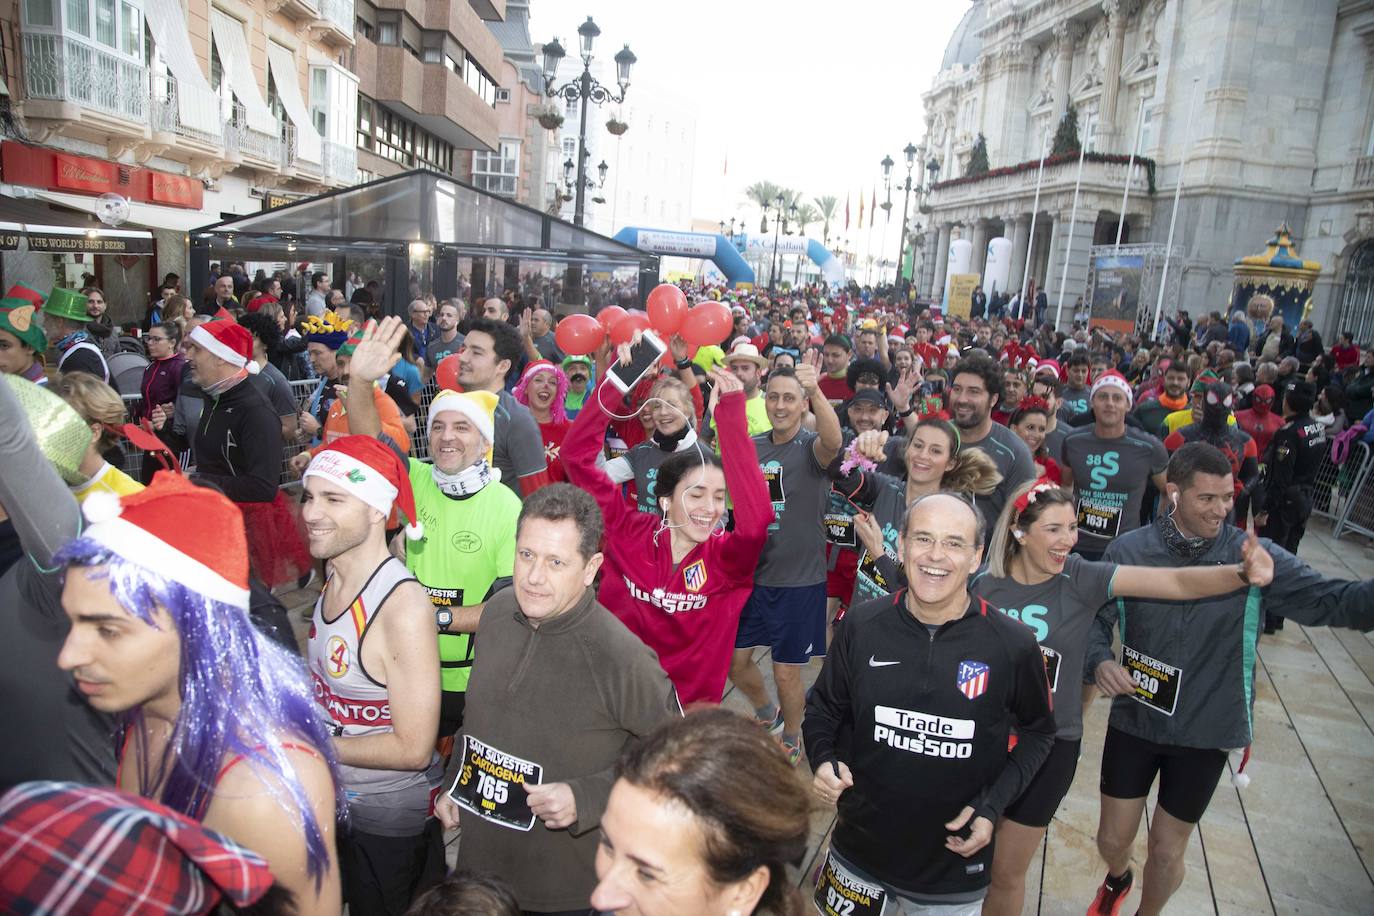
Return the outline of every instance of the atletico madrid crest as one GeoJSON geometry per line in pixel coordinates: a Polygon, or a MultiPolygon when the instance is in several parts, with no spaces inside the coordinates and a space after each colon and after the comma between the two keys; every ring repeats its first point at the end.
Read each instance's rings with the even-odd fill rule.
{"type": "Polygon", "coordinates": [[[704,560],[698,560],[683,570],[684,584],[687,590],[694,593],[699,593],[705,584],[707,577],[704,560]]]}
{"type": "Polygon", "coordinates": [[[973,700],[982,695],[988,687],[989,673],[989,666],[981,662],[967,660],[959,662],[957,677],[957,687],[968,699],[973,700]]]}

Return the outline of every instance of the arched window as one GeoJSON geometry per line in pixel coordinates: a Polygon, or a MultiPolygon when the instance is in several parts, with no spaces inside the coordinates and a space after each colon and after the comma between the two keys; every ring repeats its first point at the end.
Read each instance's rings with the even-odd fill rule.
{"type": "Polygon", "coordinates": [[[1336,326],[1336,332],[1349,330],[1358,344],[1363,346],[1374,339],[1374,240],[1366,240],[1359,245],[1351,255],[1344,281],[1338,320],[1336,326]]]}

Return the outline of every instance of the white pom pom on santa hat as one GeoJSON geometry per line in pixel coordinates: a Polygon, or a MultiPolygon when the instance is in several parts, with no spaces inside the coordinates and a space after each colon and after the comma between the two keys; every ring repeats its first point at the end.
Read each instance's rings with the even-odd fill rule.
{"type": "Polygon", "coordinates": [[[1251,778],[1246,769],[1251,757],[1251,745],[1243,748],[1231,749],[1228,753],[1233,772],[1232,783],[1237,789],[1244,789],[1250,784],[1251,778]]]}
{"type": "Polygon", "coordinates": [[[95,491],[88,495],[82,503],[82,511],[85,518],[92,525],[110,521],[120,516],[123,509],[119,496],[109,491],[95,491]]]}
{"type": "Polygon", "coordinates": [[[405,534],[407,539],[412,541],[419,540],[424,537],[424,528],[422,523],[416,521],[415,523],[407,525],[404,529],[405,534]]]}

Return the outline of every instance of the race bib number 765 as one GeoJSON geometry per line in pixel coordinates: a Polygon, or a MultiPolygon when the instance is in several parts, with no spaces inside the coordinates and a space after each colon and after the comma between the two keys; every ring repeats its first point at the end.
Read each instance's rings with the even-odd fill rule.
{"type": "Polygon", "coordinates": [[[536,818],[528,804],[524,784],[538,785],[542,778],[542,766],[507,754],[478,740],[470,735],[465,735],[459,772],[448,796],[462,808],[498,825],[522,831],[530,831],[536,818]]]}

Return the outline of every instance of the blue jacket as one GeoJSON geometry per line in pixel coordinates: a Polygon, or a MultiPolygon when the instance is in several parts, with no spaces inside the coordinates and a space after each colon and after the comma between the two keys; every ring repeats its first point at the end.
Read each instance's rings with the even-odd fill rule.
{"type": "Polygon", "coordinates": [[[1232,320],[1229,326],[1227,337],[1229,348],[1238,354],[1244,353],[1248,349],[1251,337],[1250,330],[1243,317],[1237,312],[1237,317],[1232,320]]]}

